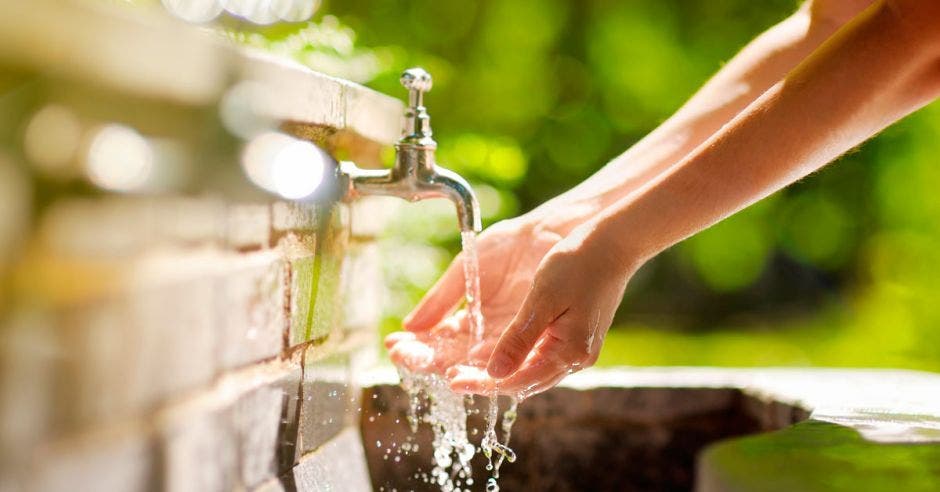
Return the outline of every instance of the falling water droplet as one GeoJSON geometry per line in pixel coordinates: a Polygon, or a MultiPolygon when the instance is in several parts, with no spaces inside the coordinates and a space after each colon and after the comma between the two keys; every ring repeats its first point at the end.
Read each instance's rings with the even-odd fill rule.
{"type": "Polygon", "coordinates": [[[489,492],[497,492],[500,490],[497,482],[495,478],[490,478],[487,480],[486,487],[486,491],[489,492]]]}

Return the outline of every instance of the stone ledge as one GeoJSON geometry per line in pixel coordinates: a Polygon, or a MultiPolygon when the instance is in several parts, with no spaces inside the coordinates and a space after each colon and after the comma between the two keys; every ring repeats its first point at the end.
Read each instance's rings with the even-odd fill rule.
{"type": "MultiPolygon", "coordinates": [[[[906,370],[848,369],[593,368],[571,376],[554,389],[527,399],[520,407],[512,443],[521,460],[504,468],[501,483],[507,490],[550,487],[554,490],[581,490],[587,482],[593,490],[683,490],[696,484],[701,491],[937,490],[940,479],[936,464],[940,458],[940,375],[906,370]],[[694,465],[698,452],[715,442],[699,459],[697,473],[694,465]],[[776,432],[740,438],[734,437],[768,431],[776,432]]],[[[403,442],[411,434],[404,423],[408,405],[393,368],[384,368],[366,376],[361,424],[366,442],[381,439],[403,442]]],[[[400,463],[385,462],[381,452],[367,447],[374,486],[431,490],[412,478],[416,470],[428,467],[428,430],[423,427],[415,438],[423,453],[403,456],[400,463]]],[[[482,425],[477,416],[471,427],[482,425]]]]}
{"type": "Polygon", "coordinates": [[[381,144],[391,144],[400,136],[403,105],[398,100],[353,83],[318,73],[292,61],[234,48],[204,29],[183,24],[151,10],[132,11],[72,0],[0,0],[4,14],[0,20],[0,58],[6,62],[62,77],[82,80],[130,94],[189,105],[210,106],[219,101],[232,78],[260,82],[271,97],[260,98],[256,110],[272,120],[352,132],[366,140],[381,144]]]}

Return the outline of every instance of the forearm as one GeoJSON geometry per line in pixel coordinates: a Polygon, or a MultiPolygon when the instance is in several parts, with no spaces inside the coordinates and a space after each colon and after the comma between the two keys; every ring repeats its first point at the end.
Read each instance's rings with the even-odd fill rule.
{"type": "Polygon", "coordinates": [[[597,238],[636,264],[821,167],[895,121],[933,100],[940,94],[940,59],[938,55],[939,10],[932,2],[898,1],[877,3],[856,18],[718,132],[665,173],[612,206],[586,226],[593,229],[597,238]]]}
{"type": "Polygon", "coordinates": [[[794,14],[756,38],[732,59],[679,110],[659,127],[586,181],[536,210],[534,214],[560,218],[554,228],[564,233],[588,218],[635,190],[677,162],[713,134],[787,73],[865,5],[866,0],[817,0],[807,2],[794,14]],[[842,7],[837,13],[829,9],[821,11],[815,6],[836,4],[842,7]],[[559,208],[568,209],[570,214],[556,214],[559,208]]]}

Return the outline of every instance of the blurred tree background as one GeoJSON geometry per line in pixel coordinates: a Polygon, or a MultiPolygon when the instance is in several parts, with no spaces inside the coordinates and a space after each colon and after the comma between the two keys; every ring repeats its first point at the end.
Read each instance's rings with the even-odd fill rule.
{"type": "MultiPolygon", "coordinates": [[[[432,73],[436,82],[427,100],[440,146],[439,161],[469,178],[479,191],[486,224],[527,211],[584,179],[662,122],[747,41],[796,10],[794,0],[587,0],[489,0],[477,2],[333,0],[322,5],[311,22],[260,27],[228,17],[223,24],[238,41],[290,56],[316,69],[365,84],[387,94],[403,96],[397,77],[403,68],[420,64],[432,73]]],[[[940,108],[936,103],[909,118],[835,164],[661,255],[634,277],[598,364],[661,364],[892,366],[940,370],[940,277],[940,167],[937,162],[940,108]]],[[[385,238],[391,301],[384,328],[390,332],[440,274],[460,244],[449,203],[405,205],[385,238]]]]}

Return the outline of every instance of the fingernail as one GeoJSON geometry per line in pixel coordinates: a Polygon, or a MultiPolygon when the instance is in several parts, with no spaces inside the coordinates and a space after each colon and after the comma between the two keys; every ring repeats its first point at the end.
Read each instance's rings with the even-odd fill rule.
{"type": "Polygon", "coordinates": [[[492,359],[488,365],[487,370],[490,376],[494,378],[501,378],[507,375],[509,371],[511,362],[505,356],[497,355],[492,359]]]}

